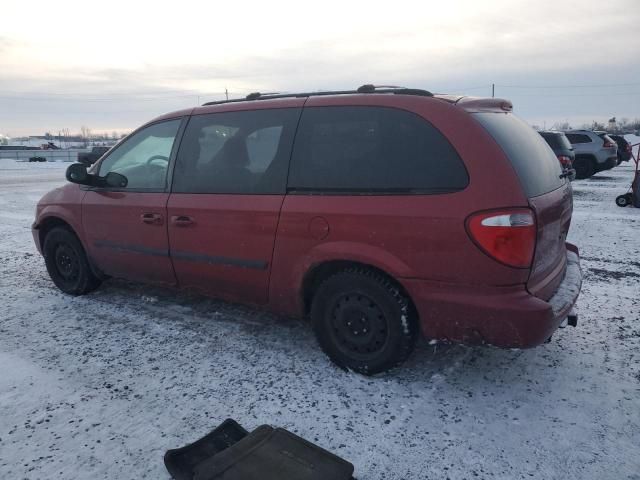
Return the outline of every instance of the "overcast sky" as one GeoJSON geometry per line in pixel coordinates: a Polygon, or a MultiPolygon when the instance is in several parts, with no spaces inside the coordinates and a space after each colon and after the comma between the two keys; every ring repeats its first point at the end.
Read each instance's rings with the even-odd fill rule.
{"type": "Polygon", "coordinates": [[[516,112],[530,122],[550,127],[553,122],[567,120],[576,125],[596,119],[640,117],[640,0],[530,0],[346,1],[203,1],[62,1],[2,0],[0,7],[0,134],[19,135],[54,133],[65,127],[75,133],[85,124],[95,131],[129,130],[164,112],[224,97],[225,87],[233,98],[255,91],[299,91],[354,88],[364,83],[404,85],[439,92],[491,96],[491,84],[496,83],[496,96],[512,99],[516,112]]]}

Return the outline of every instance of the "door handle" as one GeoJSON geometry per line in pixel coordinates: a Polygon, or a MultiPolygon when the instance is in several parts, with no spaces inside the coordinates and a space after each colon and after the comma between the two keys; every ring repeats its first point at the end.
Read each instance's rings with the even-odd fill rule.
{"type": "Polygon", "coordinates": [[[162,225],[163,223],[163,217],[161,214],[155,213],[143,213],[141,216],[141,221],[146,224],[155,225],[162,225]]]}
{"type": "Polygon", "coordinates": [[[193,218],[189,216],[180,215],[178,216],[173,216],[171,217],[171,221],[175,226],[182,227],[187,227],[192,225],[196,223],[195,222],[193,218]]]}

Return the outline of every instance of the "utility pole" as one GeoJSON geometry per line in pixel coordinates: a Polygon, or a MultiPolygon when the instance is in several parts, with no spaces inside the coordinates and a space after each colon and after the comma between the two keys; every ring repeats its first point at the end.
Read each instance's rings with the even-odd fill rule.
{"type": "Polygon", "coordinates": [[[495,98],[495,85],[496,84],[492,83],[492,98],[495,98]]]}
{"type": "Polygon", "coordinates": [[[228,90],[225,86],[225,92],[226,100],[227,100],[229,99],[228,94],[228,90]]]}

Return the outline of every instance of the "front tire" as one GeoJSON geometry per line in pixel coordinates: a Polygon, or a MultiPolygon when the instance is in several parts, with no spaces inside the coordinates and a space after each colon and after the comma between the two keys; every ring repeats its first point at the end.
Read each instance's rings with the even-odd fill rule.
{"type": "Polygon", "coordinates": [[[89,265],[84,249],[75,234],[66,228],[56,227],[46,234],[43,247],[43,253],[47,270],[52,280],[57,287],[64,292],[71,295],[83,295],[96,289],[102,283],[93,273],[89,265]]]}
{"type": "Polygon", "coordinates": [[[364,269],[351,269],[334,274],[323,282],[315,293],[311,308],[311,315],[314,331],[321,347],[334,363],[344,368],[353,370],[361,374],[370,375],[388,370],[401,364],[409,357],[415,346],[419,331],[417,316],[408,298],[383,275],[364,269]]]}

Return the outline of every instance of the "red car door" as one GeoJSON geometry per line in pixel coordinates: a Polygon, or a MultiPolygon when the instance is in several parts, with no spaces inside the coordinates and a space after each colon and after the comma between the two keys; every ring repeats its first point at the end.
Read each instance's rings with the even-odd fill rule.
{"type": "Polygon", "coordinates": [[[174,143],[182,120],[174,119],[143,127],[115,148],[98,166],[98,174],[103,176],[110,172],[117,172],[128,178],[128,185],[124,188],[90,188],[84,197],[82,205],[82,221],[87,250],[92,262],[105,273],[113,276],[152,283],[175,284],[175,279],[169,255],[166,206],[168,198],[167,176],[174,143]]]}
{"type": "Polygon", "coordinates": [[[268,301],[268,290],[272,256],[280,209],[284,198],[287,172],[295,130],[303,99],[280,103],[292,108],[273,108],[274,104],[255,110],[237,111],[240,107],[232,105],[213,107],[202,114],[192,116],[187,126],[181,144],[174,173],[173,185],[167,208],[170,253],[179,286],[200,290],[221,298],[262,305],[268,301]]]}

